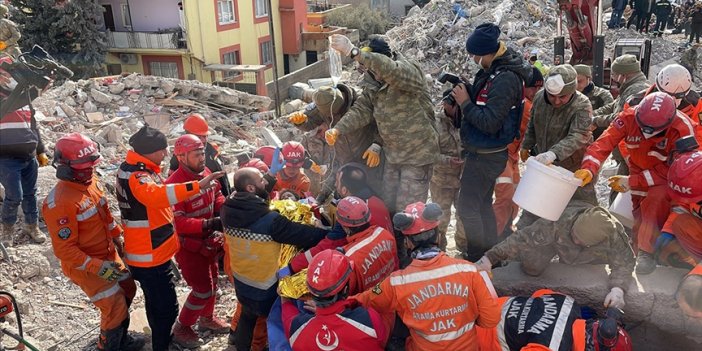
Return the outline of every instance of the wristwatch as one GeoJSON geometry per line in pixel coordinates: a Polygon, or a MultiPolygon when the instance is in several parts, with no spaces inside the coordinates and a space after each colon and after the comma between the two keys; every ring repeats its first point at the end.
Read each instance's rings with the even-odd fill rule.
{"type": "Polygon", "coordinates": [[[360,50],[356,47],[353,47],[350,52],[350,56],[352,59],[356,57],[356,56],[360,54],[360,50]]]}

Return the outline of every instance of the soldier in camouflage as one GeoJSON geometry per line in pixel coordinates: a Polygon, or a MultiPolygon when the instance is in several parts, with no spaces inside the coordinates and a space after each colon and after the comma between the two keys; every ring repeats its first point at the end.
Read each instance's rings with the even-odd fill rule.
{"type": "MultiPolygon", "coordinates": [[[[454,126],[454,118],[460,118],[460,112],[459,107],[443,99],[443,110],[435,114],[435,126],[439,134],[440,160],[433,167],[433,172],[430,184],[430,190],[432,201],[440,206],[443,212],[438,226],[439,236],[439,245],[442,251],[446,250],[447,242],[446,233],[451,216],[451,206],[457,206],[458,195],[461,186],[460,181],[463,166],[463,162],[460,156],[461,148],[460,130],[454,126]]],[[[455,236],[456,248],[462,252],[467,245],[464,228],[459,216],[456,216],[456,229],[455,236]]],[[[450,94],[451,89],[443,93],[445,98],[450,94]]]]}
{"type": "MultiPolygon", "coordinates": [[[[607,128],[610,124],[622,110],[629,97],[647,88],[650,84],[641,70],[639,62],[635,55],[626,54],[616,58],[612,64],[611,69],[611,81],[618,86],[619,94],[615,100],[593,111],[593,122],[594,126],[603,130],[607,128]]],[[[600,134],[595,133],[596,137],[600,134]]]]}
{"type": "Polygon", "coordinates": [[[476,263],[481,270],[490,270],[491,266],[507,260],[519,261],[525,274],[536,276],[541,275],[554,257],[558,256],[559,262],[572,265],[591,264],[608,264],[611,270],[609,277],[609,286],[611,290],[605,301],[605,306],[613,303],[614,307],[622,308],[624,303],[623,294],[633,281],[632,273],[635,265],[635,256],[628,237],[619,221],[605,209],[583,201],[571,201],[557,222],[540,219],[531,225],[520,229],[492,248],[476,263]]]}
{"type": "Polygon", "coordinates": [[[15,23],[7,18],[9,10],[5,5],[0,5],[0,56],[7,55],[17,58],[21,53],[18,46],[18,42],[21,37],[21,35],[15,23]]]}
{"type": "Polygon", "coordinates": [[[588,97],[591,103],[593,111],[614,101],[613,97],[609,91],[595,85],[591,80],[592,76],[591,67],[586,65],[579,64],[574,66],[577,73],[577,90],[588,97]]]}
{"type": "Polygon", "coordinates": [[[365,74],[373,78],[353,105],[340,121],[331,129],[326,132],[326,140],[332,146],[341,137],[375,122],[381,139],[386,162],[383,171],[383,199],[392,213],[403,210],[410,203],[426,201],[433,165],[437,160],[439,153],[438,136],[433,124],[434,113],[425,78],[417,62],[403,58],[399,53],[392,52],[388,44],[380,38],[373,38],[368,47],[362,51],[352,45],[349,39],[342,35],[331,35],[331,47],[344,55],[350,56],[368,70],[365,74]]]}
{"type": "MultiPolygon", "coordinates": [[[[565,64],[551,68],[545,80],[544,88],[537,93],[534,98],[531,113],[531,117],[520,153],[522,161],[526,161],[530,154],[536,155],[536,160],[546,164],[553,164],[574,172],[579,169],[587,147],[592,141],[592,135],[589,129],[592,116],[592,109],[588,98],[576,90],[576,71],[571,65],[565,64]]],[[[596,196],[593,182],[586,187],[579,188],[572,200],[580,200],[596,205],[596,196]]],[[[517,225],[520,229],[529,225],[539,218],[534,215],[524,211],[517,225]]]]}

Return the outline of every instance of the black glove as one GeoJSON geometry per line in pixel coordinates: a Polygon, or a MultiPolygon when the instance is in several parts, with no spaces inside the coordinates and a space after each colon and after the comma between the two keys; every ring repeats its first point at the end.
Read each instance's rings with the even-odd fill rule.
{"type": "Polygon", "coordinates": [[[218,231],[222,232],[223,230],[223,226],[220,217],[214,217],[216,218],[207,219],[203,220],[202,225],[203,232],[204,231],[218,231]]]}

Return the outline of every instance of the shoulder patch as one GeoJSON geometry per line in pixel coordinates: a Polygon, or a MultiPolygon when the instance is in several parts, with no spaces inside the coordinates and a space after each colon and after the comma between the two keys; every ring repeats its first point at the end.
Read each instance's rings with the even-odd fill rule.
{"type": "Polygon", "coordinates": [[[62,217],[58,219],[57,220],[57,224],[60,226],[64,226],[70,223],[70,221],[68,217],[62,217]]]}
{"type": "Polygon", "coordinates": [[[378,283],[371,290],[374,294],[379,295],[383,292],[382,291],[380,287],[380,283],[378,283]]]}
{"type": "Polygon", "coordinates": [[[69,238],[71,234],[71,230],[68,228],[66,227],[59,229],[58,234],[59,238],[65,240],[69,238]]]}
{"type": "Polygon", "coordinates": [[[614,126],[620,129],[624,127],[625,125],[624,121],[620,118],[618,116],[613,122],[614,126]]]}

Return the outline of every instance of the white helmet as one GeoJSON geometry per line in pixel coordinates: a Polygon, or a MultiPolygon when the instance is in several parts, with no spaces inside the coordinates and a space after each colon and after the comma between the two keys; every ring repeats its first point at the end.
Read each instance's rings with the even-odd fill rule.
{"type": "Polygon", "coordinates": [[[684,66],[677,64],[671,64],[664,67],[658,74],[656,78],[656,88],[660,91],[668,94],[675,98],[678,105],[687,94],[691,88],[692,82],[690,73],[684,66]]]}

